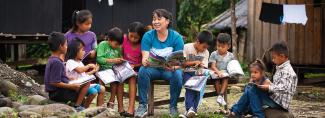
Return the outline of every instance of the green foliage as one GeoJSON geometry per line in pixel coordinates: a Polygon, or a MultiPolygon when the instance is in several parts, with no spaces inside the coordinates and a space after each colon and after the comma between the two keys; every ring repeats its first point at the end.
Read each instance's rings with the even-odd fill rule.
{"type": "Polygon", "coordinates": [[[49,48],[47,44],[28,44],[27,47],[27,51],[26,51],[28,58],[46,58],[50,56],[50,53],[49,48]]]}
{"type": "Polygon", "coordinates": [[[9,96],[12,100],[22,103],[26,103],[28,101],[28,97],[23,95],[20,95],[16,92],[9,91],[9,96]]]}
{"type": "Polygon", "coordinates": [[[177,1],[179,5],[177,16],[177,29],[181,34],[186,36],[187,37],[186,42],[189,42],[194,40],[197,33],[197,32],[201,31],[201,26],[206,23],[207,23],[220,14],[229,8],[230,4],[229,0],[180,0],[178,1],[177,1]]]}

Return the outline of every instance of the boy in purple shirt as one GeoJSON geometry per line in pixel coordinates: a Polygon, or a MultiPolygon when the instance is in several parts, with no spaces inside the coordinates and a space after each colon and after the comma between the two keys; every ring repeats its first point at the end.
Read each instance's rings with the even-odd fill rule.
{"type": "Polygon", "coordinates": [[[49,48],[51,51],[51,55],[48,60],[48,62],[46,66],[44,79],[45,83],[45,88],[48,93],[49,91],[49,98],[54,101],[66,103],[71,102],[75,103],[74,107],[75,107],[77,111],[80,111],[84,109],[81,105],[82,102],[85,96],[90,85],[90,83],[87,83],[83,85],[75,84],[69,84],[68,82],[68,78],[66,75],[65,71],[65,67],[62,60],[60,58],[61,55],[65,55],[67,51],[67,43],[66,39],[62,33],[56,32],[54,32],[50,34],[48,41],[49,48]]]}

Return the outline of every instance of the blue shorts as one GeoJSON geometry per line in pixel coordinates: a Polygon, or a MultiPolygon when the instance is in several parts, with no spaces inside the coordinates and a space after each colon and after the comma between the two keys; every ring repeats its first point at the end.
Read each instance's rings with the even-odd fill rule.
{"type": "Polygon", "coordinates": [[[100,92],[100,88],[101,89],[99,84],[91,84],[87,92],[87,96],[94,94],[96,94],[100,92]]]}

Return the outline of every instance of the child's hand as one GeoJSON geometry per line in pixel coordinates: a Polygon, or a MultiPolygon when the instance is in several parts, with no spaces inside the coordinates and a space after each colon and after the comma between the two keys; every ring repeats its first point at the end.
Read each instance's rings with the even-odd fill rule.
{"type": "Polygon", "coordinates": [[[165,70],[170,71],[174,71],[174,68],[176,67],[170,66],[165,66],[165,70]]]}
{"type": "Polygon", "coordinates": [[[256,86],[264,91],[268,91],[269,89],[269,85],[258,85],[256,86]]]}
{"type": "Polygon", "coordinates": [[[215,72],[218,76],[219,77],[221,78],[225,76],[224,75],[221,71],[216,71],[218,72],[215,72]]]}
{"type": "Polygon", "coordinates": [[[94,64],[88,64],[87,66],[92,69],[95,69],[96,67],[96,65],[94,64]]]}
{"type": "Polygon", "coordinates": [[[194,61],[195,67],[199,67],[204,65],[203,64],[201,61],[194,61]]]}
{"type": "Polygon", "coordinates": [[[121,58],[115,58],[110,61],[115,64],[119,64],[123,62],[125,60],[121,58]]]}
{"type": "Polygon", "coordinates": [[[71,84],[71,88],[76,91],[78,92],[80,88],[80,84],[71,84]]]}

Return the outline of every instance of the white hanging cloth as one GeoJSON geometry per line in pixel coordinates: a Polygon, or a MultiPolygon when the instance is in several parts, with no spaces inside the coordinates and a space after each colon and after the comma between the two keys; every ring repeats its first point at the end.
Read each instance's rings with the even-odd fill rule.
{"type": "Polygon", "coordinates": [[[307,18],[305,5],[289,5],[285,4],[284,6],[283,4],[283,21],[281,22],[286,23],[294,23],[301,24],[305,25],[307,22],[308,18],[307,18]]]}

